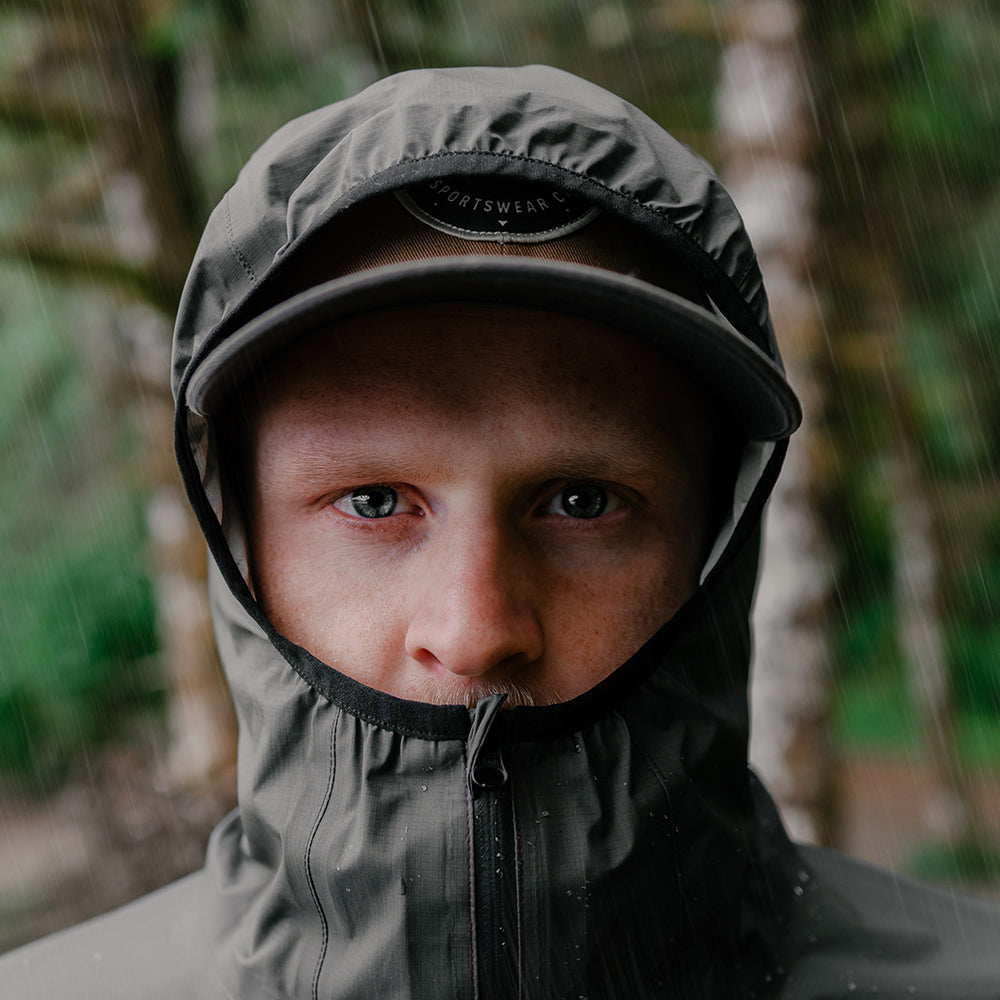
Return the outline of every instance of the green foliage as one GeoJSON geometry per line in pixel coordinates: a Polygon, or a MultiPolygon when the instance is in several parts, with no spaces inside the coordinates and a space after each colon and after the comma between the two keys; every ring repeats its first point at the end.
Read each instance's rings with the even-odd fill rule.
{"type": "Polygon", "coordinates": [[[980,885],[992,882],[1000,882],[1000,851],[979,837],[971,834],[958,842],[930,841],[920,846],[907,861],[906,868],[910,873],[922,879],[955,885],[965,883],[980,885]]]}
{"type": "MultiPolygon", "coordinates": [[[[150,670],[150,656],[156,646],[152,594],[143,563],[142,503],[120,459],[130,448],[127,431],[101,398],[100,381],[86,371],[79,343],[70,338],[86,333],[86,295],[72,301],[49,286],[27,295],[22,273],[0,271],[6,313],[0,320],[0,347],[7,362],[0,369],[0,542],[4,550],[4,570],[0,577],[0,774],[41,786],[61,775],[81,749],[114,735],[138,703],[150,704],[156,681],[150,670]]],[[[100,323],[102,314],[94,309],[91,322],[100,323]]]]}
{"type": "Polygon", "coordinates": [[[905,331],[902,365],[910,391],[918,439],[925,462],[935,475],[950,477],[974,474],[988,460],[990,449],[989,439],[981,423],[972,383],[963,367],[954,339],[957,323],[935,322],[926,316],[909,322],[905,331]]]}
{"type": "Polygon", "coordinates": [[[58,538],[6,568],[0,589],[0,771],[38,786],[59,777],[81,750],[115,736],[136,706],[153,703],[148,658],[156,644],[150,586],[135,558],[142,544],[137,504],[120,502],[81,522],[79,538],[58,538]]]}
{"type": "Polygon", "coordinates": [[[961,574],[951,598],[952,620],[947,635],[948,658],[952,670],[953,690],[958,707],[969,714],[1000,720],[1000,524],[995,524],[976,558],[961,574]]]}
{"type": "Polygon", "coordinates": [[[932,506],[938,559],[936,589],[963,752],[996,756],[1000,641],[995,594],[1000,593],[1000,553],[993,542],[1000,464],[1000,308],[996,280],[1000,258],[1000,203],[995,152],[1000,142],[1000,16],[995,6],[972,0],[920,5],[908,0],[850,0],[843,5],[809,5],[810,32],[823,64],[816,77],[822,128],[825,256],[823,264],[833,303],[826,317],[832,344],[830,426],[843,460],[830,518],[838,548],[838,583],[843,621],[838,627],[838,653],[848,661],[840,673],[854,692],[846,698],[852,731],[890,729],[907,704],[906,687],[891,680],[902,667],[893,649],[893,538],[878,525],[894,500],[891,489],[871,490],[872,469],[903,446],[918,458],[921,491],[932,506]],[[898,689],[899,702],[882,699],[883,709],[865,704],[862,682],[898,689]]]}
{"type": "Polygon", "coordinates": [[[921,744],[919,721],[914,713],[898,658],[893,661],[879,663],[874,671],[868,674],[854,673],[838,685],[834,706],[833,727],[838,743],[856,750],[894,755],[913,753],[921,744]]]}

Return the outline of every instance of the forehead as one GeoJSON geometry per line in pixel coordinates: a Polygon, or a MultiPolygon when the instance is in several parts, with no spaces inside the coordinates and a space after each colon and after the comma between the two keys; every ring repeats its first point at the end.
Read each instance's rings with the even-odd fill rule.
{"type": "Polygon", "coordinates": [[[666,432],[683,452],[700,449],[710,410],[704,392],[690,378],[647,345],[600,324],[578,318],[511,306],[446,303],[373,312],[340,323],[291,344],[257,373],[249,393],[252,421],[261,430],[276,424],[302,427],[315,423],[364,424],[395,415],[427,430],[457,425],[487,431],[509,413],[531,411],[539,434],[578,434],[580,422],[635,436],[666,432]]]}

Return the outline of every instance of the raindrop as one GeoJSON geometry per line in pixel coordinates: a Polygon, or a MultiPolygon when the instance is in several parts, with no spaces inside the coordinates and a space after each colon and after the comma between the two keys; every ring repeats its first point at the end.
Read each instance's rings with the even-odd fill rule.
{"type": "Polygon", "coordinates": [[[423,793],[424,792],[428,791],[428,787],[425,783],[420,785],[420,789],[423,793]]]}
{"type": "Polygon", "coordinates": [[[793,890],[795,895],[801,897],[804,892],[804,888],[800,885],[796,885],[793,890]]]}
{"type": "Polygon", "coordinates": [[[544,818],[547,818],[550,814],[548,810],[542,810],[540,815],[544,818]]]}

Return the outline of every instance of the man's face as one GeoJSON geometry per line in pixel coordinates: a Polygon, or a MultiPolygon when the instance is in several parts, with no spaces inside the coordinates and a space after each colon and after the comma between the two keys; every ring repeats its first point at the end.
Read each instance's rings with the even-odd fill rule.
{"type": "Polygon", "coordinates": [[[261,379],[261,401],[249,434],[251,576],[256,597],[275,628],[328,664],[371,687],[409,700],[470,704],[489,692],[509,691],[511,704],[559,702],[582,694],[615,670],[667,620],[696,588],[705,546],[709,422],[690,382],[645,346],[598,324],[525,309],[457,304],[383,311],[343,323],[286,351],[261,379]]]}

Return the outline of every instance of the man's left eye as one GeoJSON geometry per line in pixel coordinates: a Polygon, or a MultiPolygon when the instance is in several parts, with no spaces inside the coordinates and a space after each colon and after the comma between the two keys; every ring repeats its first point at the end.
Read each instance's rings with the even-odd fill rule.
{"type": "Polygon", "coordinates": [[[594,519],[625,506],[620,497],[600,485],[592,483],[582,483],[566,487],[553,497],[546,507],[544,512],[577,519],[594,519]]]}

